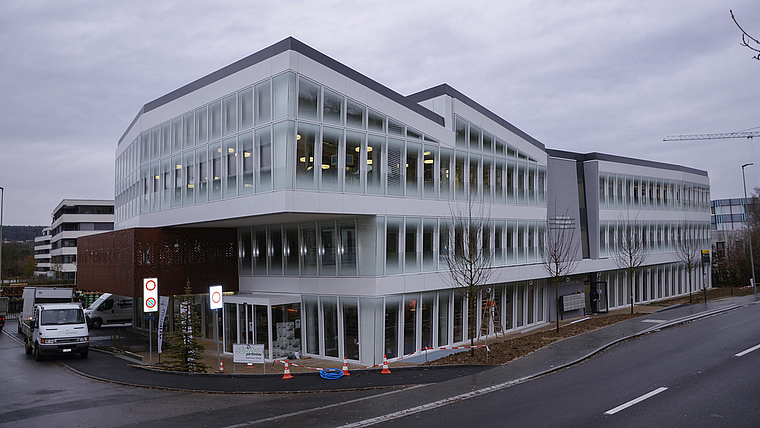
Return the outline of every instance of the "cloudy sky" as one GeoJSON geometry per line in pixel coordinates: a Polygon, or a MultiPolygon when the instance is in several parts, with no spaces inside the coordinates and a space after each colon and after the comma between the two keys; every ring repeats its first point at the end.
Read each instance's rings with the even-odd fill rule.
{"type": "Polygon", "coordinates": [[[446,82],[551,148],[580,152],[601,152],[685,165],[709,171],[712,199],[742,196],[741,164],[754,161],[759,168],[747,167],[748,188],[760,185],[760,138],[663,143],[668,135],[759,130],[760,66],[749,50],[740,46],[741,35],[728,14],[732,8],[746,30],[760,37],[760,3],[756,0],[711,1],[707,0],[540,0],[504,0],[488,2],[434,1],[185,1],[123,2],[49,1],[0,2],[0,187],[4,187],[4,225],[50,225],[52,211],[63,198],[112,199],[114,195],[113,161],[117,142],[143,104],[289,36],[293,37],[404,95],[446,82]]]}

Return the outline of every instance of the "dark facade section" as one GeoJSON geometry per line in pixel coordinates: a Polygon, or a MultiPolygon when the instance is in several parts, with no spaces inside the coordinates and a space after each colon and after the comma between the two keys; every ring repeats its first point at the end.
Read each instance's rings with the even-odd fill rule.
{"type": "Polygon", "coordinates": [[[235,228],[213,229],[189,228],[176,229],[160,228],[132,228],[83,237],[78,240],[78,288],[82,290],[114,293],[138,298],[142,296],[143,278],[159,278],[159,295],[176,295],[184,293],[185,283],[189,280],[194,294],[207,293],[210,285],[222,285],[225,292],[238,292],[238,279],[236,245],[236,232],[235,228]]]}

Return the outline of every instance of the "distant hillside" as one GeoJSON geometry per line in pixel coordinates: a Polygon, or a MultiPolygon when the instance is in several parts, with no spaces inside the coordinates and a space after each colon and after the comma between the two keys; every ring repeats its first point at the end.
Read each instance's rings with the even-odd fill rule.
{"type": "Polygon", "coordinates": [[[20,242],[29,241],[33,241],[37,236],[41,236],[44,226],[10,226],[2,225],[2,237],[4,241],[22,241],[20,242]]]}

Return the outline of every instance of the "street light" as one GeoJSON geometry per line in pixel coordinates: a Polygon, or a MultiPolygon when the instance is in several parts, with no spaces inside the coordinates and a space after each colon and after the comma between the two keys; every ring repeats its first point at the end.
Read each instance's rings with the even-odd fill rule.
{"type": "Polygon", "coordinates": [[[0,286],[1,288],[3,283],[2,280],[2,249],[3,243],[2,232],[2,228],[3,220],[2,222],[3,212],[3,208],[4,188],[0,186],[0,286]]]}
{"type": "Polygon", "coordinates": [[[753,165],[753,163],[747,163],[742,166],[743,185],[745,198],[744,207],[744,217],[747,227],[749,240],[750,256],[751,265],[752,273],[752,279],[753,293],[756,294],[757,292],[755,282],[755,274],[753,254],[752,245],[752,238],[750,222],[748,221],[747,206],[747,198],[746,185],[745,172],[744,168],[748,166],[753,165]]]}

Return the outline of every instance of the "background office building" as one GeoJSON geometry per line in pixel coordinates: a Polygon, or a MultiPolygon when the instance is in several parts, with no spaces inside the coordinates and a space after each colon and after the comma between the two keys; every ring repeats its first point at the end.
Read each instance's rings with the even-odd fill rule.
{"type": "MultiPolygon", "coordinates": [[[[146,104],[124,133],[116,148],[115,234],[133,230],[157,231],[154,238],[130,238],[134,270],[168,269],[176,263],[205,274],[190,280],[207,337],[213,337],[207,306],[209,285],[221,284],[226,291],[221,332],[227,353],[234,343],[264,343],[269,358],[300,354],[373,363],[434,346],[447,346],[468,341],[468,302],[449,286],[445,257],[464,239],[474,239],[491,254],[493,272],[488,286],[505,330],[526,329],[555,319],[554,292],[542,265],[544,240],[550,219],[562,214],[575,233],[579,248],[577,270],[559,290],[564,296],[593,286],[604,290],[605,308],[630,304],[624,275],[617,271],[611,251],[624,225],[634,225],[645,239],[650,256],[637,274],[635,300],[642,303],[689,292],[673,248],[687,236],[709,246],[709,181],[706,172],[684,167],[606,155],[554,151],[445,83],[405,97],[290,37],[278,43],[146,104]],[[220,264],[229,256],[234,262],[232,279],[213,269],[202,269],[204,245],[192,245],[194,233],[231,234],[234,246],[219,245],[220,264]],[[489,220],[478,236],[467,237],[453,226],[452,214],[472,202],[489,220]]],[[[116,278],[116,272],[103,262],[114,249],[101,238],[86,241],[81,277],[116,278]]],[[[161,294],[177,293],[186,281],[159,279],[161,294]]],[[[141,298],[142,279],[136,273],[125,292],[141,298]]],[[[475,306],[480,324],[483,293],[475,306]]]]}
{"type": "Polygon", "coordinates": [[[80,238],[89,235],[112,231],[114,227],[114,200],[93,200],[63,199],[53,211],[51,226],[44,228],[40,237],[35,238],[35,258],[36,264],[35,275],[45,275],[65,280],[75,280],[77,269],[77,243],[80,238]]]}

